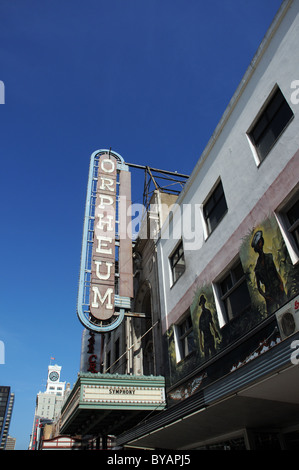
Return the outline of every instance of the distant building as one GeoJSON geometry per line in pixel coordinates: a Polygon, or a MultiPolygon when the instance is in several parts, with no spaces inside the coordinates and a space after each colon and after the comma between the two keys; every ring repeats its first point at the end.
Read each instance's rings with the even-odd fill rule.
{"type": "Polygon", "coordinates": [[[14,401],[14,393],[11,393],[11,388],[8,386],[0,386],[0,449],[5,449],[11,419],[14,401]]]}
{"type": "Polygon", "coordinates": [[[13,450],[15,449],[16,439],[16,438],[9,436],[8,435],[6,443],[5,450],[13,450]]]}
{"type": "Polygon", "coordinates": [[[46,392],[39,392],[37,396],[36,407],[35,415],[48,419],[55,420],[59,414],[63,400],[64,400],[65,382],[61,382],[60,379],[61,367],[56,365],[48,367],[48,376],[47,381],[46,392]]]}
{"type": "Polygon", "coordinates": [[[48,374],[47,378],[46,391],[37,393],[36,404],[33,427],[29,445],[29,449],[34,450],[38,449],[43,429],[46,424],[53,424],[57,425],[57,421],[59,418],[61,409],[65,399],[69,392],[69,383],[66,388],[66,382],[60,382],[61,366],[55,365],[48,365],[48,374]]]}

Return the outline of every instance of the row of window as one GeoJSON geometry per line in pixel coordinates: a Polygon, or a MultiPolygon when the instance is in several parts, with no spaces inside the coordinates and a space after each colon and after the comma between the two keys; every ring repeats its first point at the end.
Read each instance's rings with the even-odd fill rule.
{"type": "MultiPolygon", "coordinates": [[[[249,130],[247,134],[257,153],[259,162],[263,161],[294,116],[292,111],[279,88],[276,87],[249,130]]],[[[228,270],[215,286],[222,309],[225,314],[225,323],[250,309],[251,301],[241,262],[237,260],[233,266],[228,270]]],[[[299,193],[297,193],[276,215],[283,233],[284,239],[288,241],[294,253],[293,262],[298,262],[299,258],[299,193]]],[[[216,187],[203,206],[203,214],[209,236],[225,215],[228,209],[221,180],[216,187]]],[[[175,326],[176,342],[178,347],[177,358],[181,360],[192,352],[195,346],[191,315],[189,311],[181,323],[175,326]]],[[[186,269],[183,244],[181,240],[169,259],[173,285],[182,275],[186,269]]]]}
{"type": "MultiPolygon", "coordinates": [[[[215,285],[215,289],[218,295],[218,299],[224,313],[225,324],[234,318],[249,310],[251,306],[251,300],[244,272],[239,258],[233,265],[215,285]]],[[[280,220],[284,220],[286,224],[282,227],[284,230],[284,235],[288,237],[290,243],[296,251],[298,262],[299,258],[299,193],[297,193],[284,209],[279,214],[280,220]]],[[[178,345],[178,359],[180,360],[190,354],[195,348],[191,316],[189,312],[182,322],[176,326],[176,337],[178,345]]],[[[176,261],[180,262],[180,266],[185,268],[183,246],[181,241],[179,247],[176,261]]]]}
{"type": "MultiPolygon", "coordinates": [[[[205,220],[206,225],[208,229],[209,235],[215,228],[226,213],[227,211],[227,205],[223,189],[222,182],[220,181],[211,195],[203,207],[203,212],[205,220]]],[[[175,284],[177,280],[181,277],[185,270],[185,263],[183,245],[182,240],[176,248],[170,257],[170,265],[172,276],[172,284],[175,284]]]]}
{"type": "MultiPolygon", "coordinates": [[[[251,127],[247,134],[257,153],[260,162],[264,160],[294,116],[290,107],[284,97],[277,85],[251,127]]],[[[210,235],[225,215],[228,209],[223,187],[221,180],[220,180],[210,196],[203,205],[203,215],[208,234],[210,235]]],[[[170,257],[170,264],[172,276],[172,285],[176,282],[185,271],[185,263],[182,243],[180,243],[170,257]]],[[[297,246],[299,245],[298,224],[297,214],[298,212],[298,201],[297,206],[293,207],[287,214],[290,232],[293,233],[297,246]]]]}

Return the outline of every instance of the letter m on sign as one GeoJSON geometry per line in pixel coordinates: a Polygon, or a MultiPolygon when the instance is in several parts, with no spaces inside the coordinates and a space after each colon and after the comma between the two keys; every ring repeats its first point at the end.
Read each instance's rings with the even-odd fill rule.
{"type": "Polygon", "coordinates": [[[93,285],[91,291],[92,289],[92,295],[90,307],[91,314],[97,319],[106,320],[112,317],[114,310],[114,293],[113,289],[106,286],[100,285],[93,285]],[[100,292],[104,290],[106,291],[104,293],[100,292]]]}

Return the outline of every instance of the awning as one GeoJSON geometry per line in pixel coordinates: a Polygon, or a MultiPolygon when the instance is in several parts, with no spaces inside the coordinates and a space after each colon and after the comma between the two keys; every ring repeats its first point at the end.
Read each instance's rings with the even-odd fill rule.
{"type": "Polygon", "coordinates": [[[145,376],[132,376],[128,375],[80,373],[73,389],[62,409],[60,434],[79,435],[99,435],[118,434],[140,422],[148,416],[160,411],[165,408],[165,377],[145,376]]]}
{"type": "Polygon", "coordinates": [[[148,449],[171,449],[182,450],[195,448],[210,440],[246,429],[265,429],[269,428],[283,430],[299,424],[299,366],[291,362],[291,343],[299,338],[298,333],[287,340],[282,342],[261,356],[196,393],[191,397],[173,406],[147,421],[124,433],[117,438],[117,444],[129,447],[136,447],[148,449]]]}

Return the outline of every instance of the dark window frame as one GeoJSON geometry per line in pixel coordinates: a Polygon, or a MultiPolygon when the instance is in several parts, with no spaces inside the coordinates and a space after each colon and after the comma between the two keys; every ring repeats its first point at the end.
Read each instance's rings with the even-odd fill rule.
{"type": "Polygon", "coordinates": [[[115,340],[114,347],[114,355],[115,361],[118,361],[120,357],[120,341],[119,337],[115,340]]]}
{"type": "Polygon", "coordinates": [[[194,335],[194,331],[192,319],[191,314],[189,309],[188,313],[179,324],[176,325],[177,331],[177,335],[179,351],[180,355],[179,362],[185,359],[195,352],[195,348],[196,350],[194,335]]]}
{"type": "Polygon", "coordinates": [[[283,94],[277,85],[265,104],[248,133],[248,135],[255,149],[260,162],[264,160],[270,152],[288,126],[294,117],[294,114],[283,94]]]}
{"type": "Polygon", "coordinates": [[[182,239],[169,258],[171,271],[172,275],[172,286],[178,281],[185,271],[186,268],[183,243],[182,239]],[[183,265],[178,263],[182,262],[180,261],[183,261],[183,265]],[[183,269],[180,268],[183,267],[183,269]]]}
{"type": "Polygon", "coordinates": [[[210,235],[216,228],[226,214],[228,210],[228,208],[223,186],[222,182],[223,181],[219,180],[210,195],[207,199],[203,205],[203,213],[205,222],[207,227],[208,235],[210,235]],[[219,214],[216,214],[216,211],[219,211],[219,214]]]}
{"type": "Polygon", "coordinates": [[[227,322],[231,321],[235,318],[251,309],[251,300],[250,295],[247,284],[246,277],[240,259],[238,259],[226,272],[224,276],[219,280],[217,284],[221,302],[224,310],[227,322]],[[238,304],[241,297],[241,303],[245,298],[245,302],[240,309],[236,310],[232,307],[236,306],[231,304],[236,302],[236,294],[241,296],[238,299],[238,304]],[[246,300],[245,294],[247,296],[246,300]]]}
{"type": "Polygon", "coordinates": [[[106,370],[110,369],[111,363],[111,351],[108,351],[106,355],[106,370]]]}
{"type": "Polygon", "coordinates": [[[286,237],[297,260],[292,262],[298,263],[299,254],[299,217],[296,218],[297,212],[299,215],[299,190],[297,189],[295,193],[290,198],[276,213],[281,224],[281,228],[283,233],[283,236],[286,237]]]}
{"type": "Polygon", "coordinates": [[[295,218],[295,210],[298,214],[299,212],[299,196],[298,194],[297,198],[285,212],[285,216],[287,220],[288,224],[287,230],[290,235],[291,236],[297,251],[299,254],[299,218],[298,216],[296,220],[295,218]]]}

